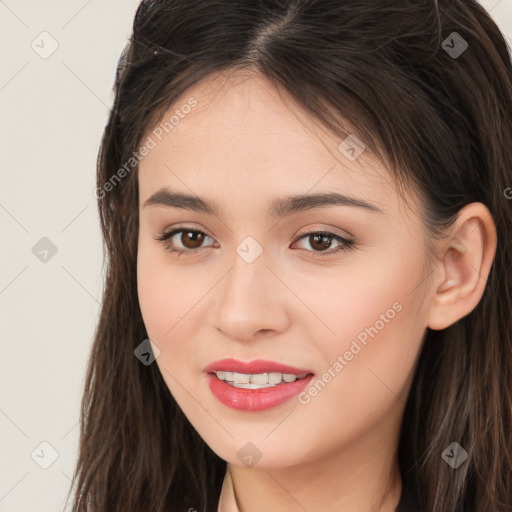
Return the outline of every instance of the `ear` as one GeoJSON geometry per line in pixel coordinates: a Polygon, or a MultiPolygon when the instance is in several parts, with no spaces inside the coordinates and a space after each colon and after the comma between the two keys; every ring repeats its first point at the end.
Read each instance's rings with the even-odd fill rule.
{"type": "Polygon", "coordinates": [[[478,304],[483,294],[495,254],[497,243],[496,227],[492,215],[486,206],[481,203],[471,203],[460,210],[456,221],[450,229],[450,234],[439,254],[437,278],[433,280],[434,292],[431,298],[428,320],[428,327],[434,330],[444,329],[470,313],[478,304]]]}

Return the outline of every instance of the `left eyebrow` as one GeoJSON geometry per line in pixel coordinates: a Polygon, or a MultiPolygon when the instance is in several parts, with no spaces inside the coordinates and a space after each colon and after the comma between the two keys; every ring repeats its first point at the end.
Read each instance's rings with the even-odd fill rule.
{"type": "MultiPolygon", "coordinates": [[[[269,214],[274,217],[284,217],[298,212],[331,206],[346,206],[364,209],[371,212],[380,213],[385,213],[379,208],[373,204],[360,199],[336,193],[324,193],[326,194],[303,195],[299,195],[276,199],[270,202],[269,214]]],[[[170,189],[164,187],[157,191],[146,200],[142,208],[153,205],[180,208],[204,213],[221,217],[221,211],[220,207],[211,201],[195,196],[171,191],[170,189]]]]}
{"type": "Polygon", "coordinates": [[[325,193],[327,194],[303,195],[292,196],[282,199],[277,199],[271,202],[271,206],[269,210],[270,215],[274,217],[283,217],[297,212],[330,206],[346,206],[360,208],[377,213],[385,213],[375,205],[360,199],[336,193],[325,193]]]}

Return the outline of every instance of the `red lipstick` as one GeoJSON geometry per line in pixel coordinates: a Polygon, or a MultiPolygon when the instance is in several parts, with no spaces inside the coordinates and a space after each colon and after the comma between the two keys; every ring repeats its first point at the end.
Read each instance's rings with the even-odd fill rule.
{"type": "Polygon", "coordinates": [[[213,395],[226,406],[234,409],[248,411],[260,411],[275,407],[287,401],[300,392],[306,387],[313,377],[313,372],[307,369],[303,369],[271,361],[257,360],[246,362],[230,359],[222,359],[206,366],[203,371],[207,374],[208,384],[213,395]],[[234,386],[218,378],[216,374],[217,371],[247,374],[278,373],[295,375],[299,378],[293,382],[283,382],[267,387],[256,389],[248,389],[234,386]]]}

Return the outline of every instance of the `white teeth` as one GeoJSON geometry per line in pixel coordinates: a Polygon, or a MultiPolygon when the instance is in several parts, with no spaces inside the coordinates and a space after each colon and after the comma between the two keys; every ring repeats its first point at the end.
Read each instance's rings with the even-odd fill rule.
{"type": "Polygon", "coordinates": [[[274,386],[284,383],[291,383],[298,379],[306,376],[306,374],[297,376],[293,374],[284,374],[277,372],[273,372],[257,374],[245,374],[236,372],[220,371],[216,371],[217,378],[218,378],[235,387],[251,389],[257,389],[274,386]]]}
{"type": "Polygon", "coordinates": [[[284,376],[280,373],[276,372],[272,372],[268,374],[269,383],[272,384],[279,384],[281,381],[283,377],[284,376]]]}
{"type": "Polygon", "coordinates": [[[248,384],[250,380],[250,375],[234,372],[233,379],[234,383],[237,384],[248,384]]]}
{"type": "MultiPolygon", "coordinates": [[[[269,384],[269,374],[267,373],[264,373],[260,374],[251,374],[250,377],[250,383],[257,384],[269,384]]],[[[281,378],[280,377],[278,382],[280,382],[281,378]]]]}

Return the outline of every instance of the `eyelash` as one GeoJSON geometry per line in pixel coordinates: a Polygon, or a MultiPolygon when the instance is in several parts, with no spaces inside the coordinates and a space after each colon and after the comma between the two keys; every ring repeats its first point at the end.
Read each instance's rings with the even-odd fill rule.
{"type": "MultiPolygon", "coordinates": [[[[301,235],[296,241],[299,241],[312,235],[319,235],[326,236],[340,242],[339,246],[333,250],[317,251],[306,251],[322,255],[331,255],[342,252],[352,250],[355,248],[355,241],[348,239],[327,231],[310,231],[301,235]]],[[[153,239],[162,243],[167,251],[176,255],[176,256],[180,256],[186,253],[191,255],[197,252],[202,248],[185,250],[183,249],[177,249],[168,244],[167,241],[175,235],[184,232],[191,232],[195,234],[202,234],[209,238],[209,235],[199,230],[185,227],[181,227],[168,232],[162,232],[159,236],[153,239]]]]}

